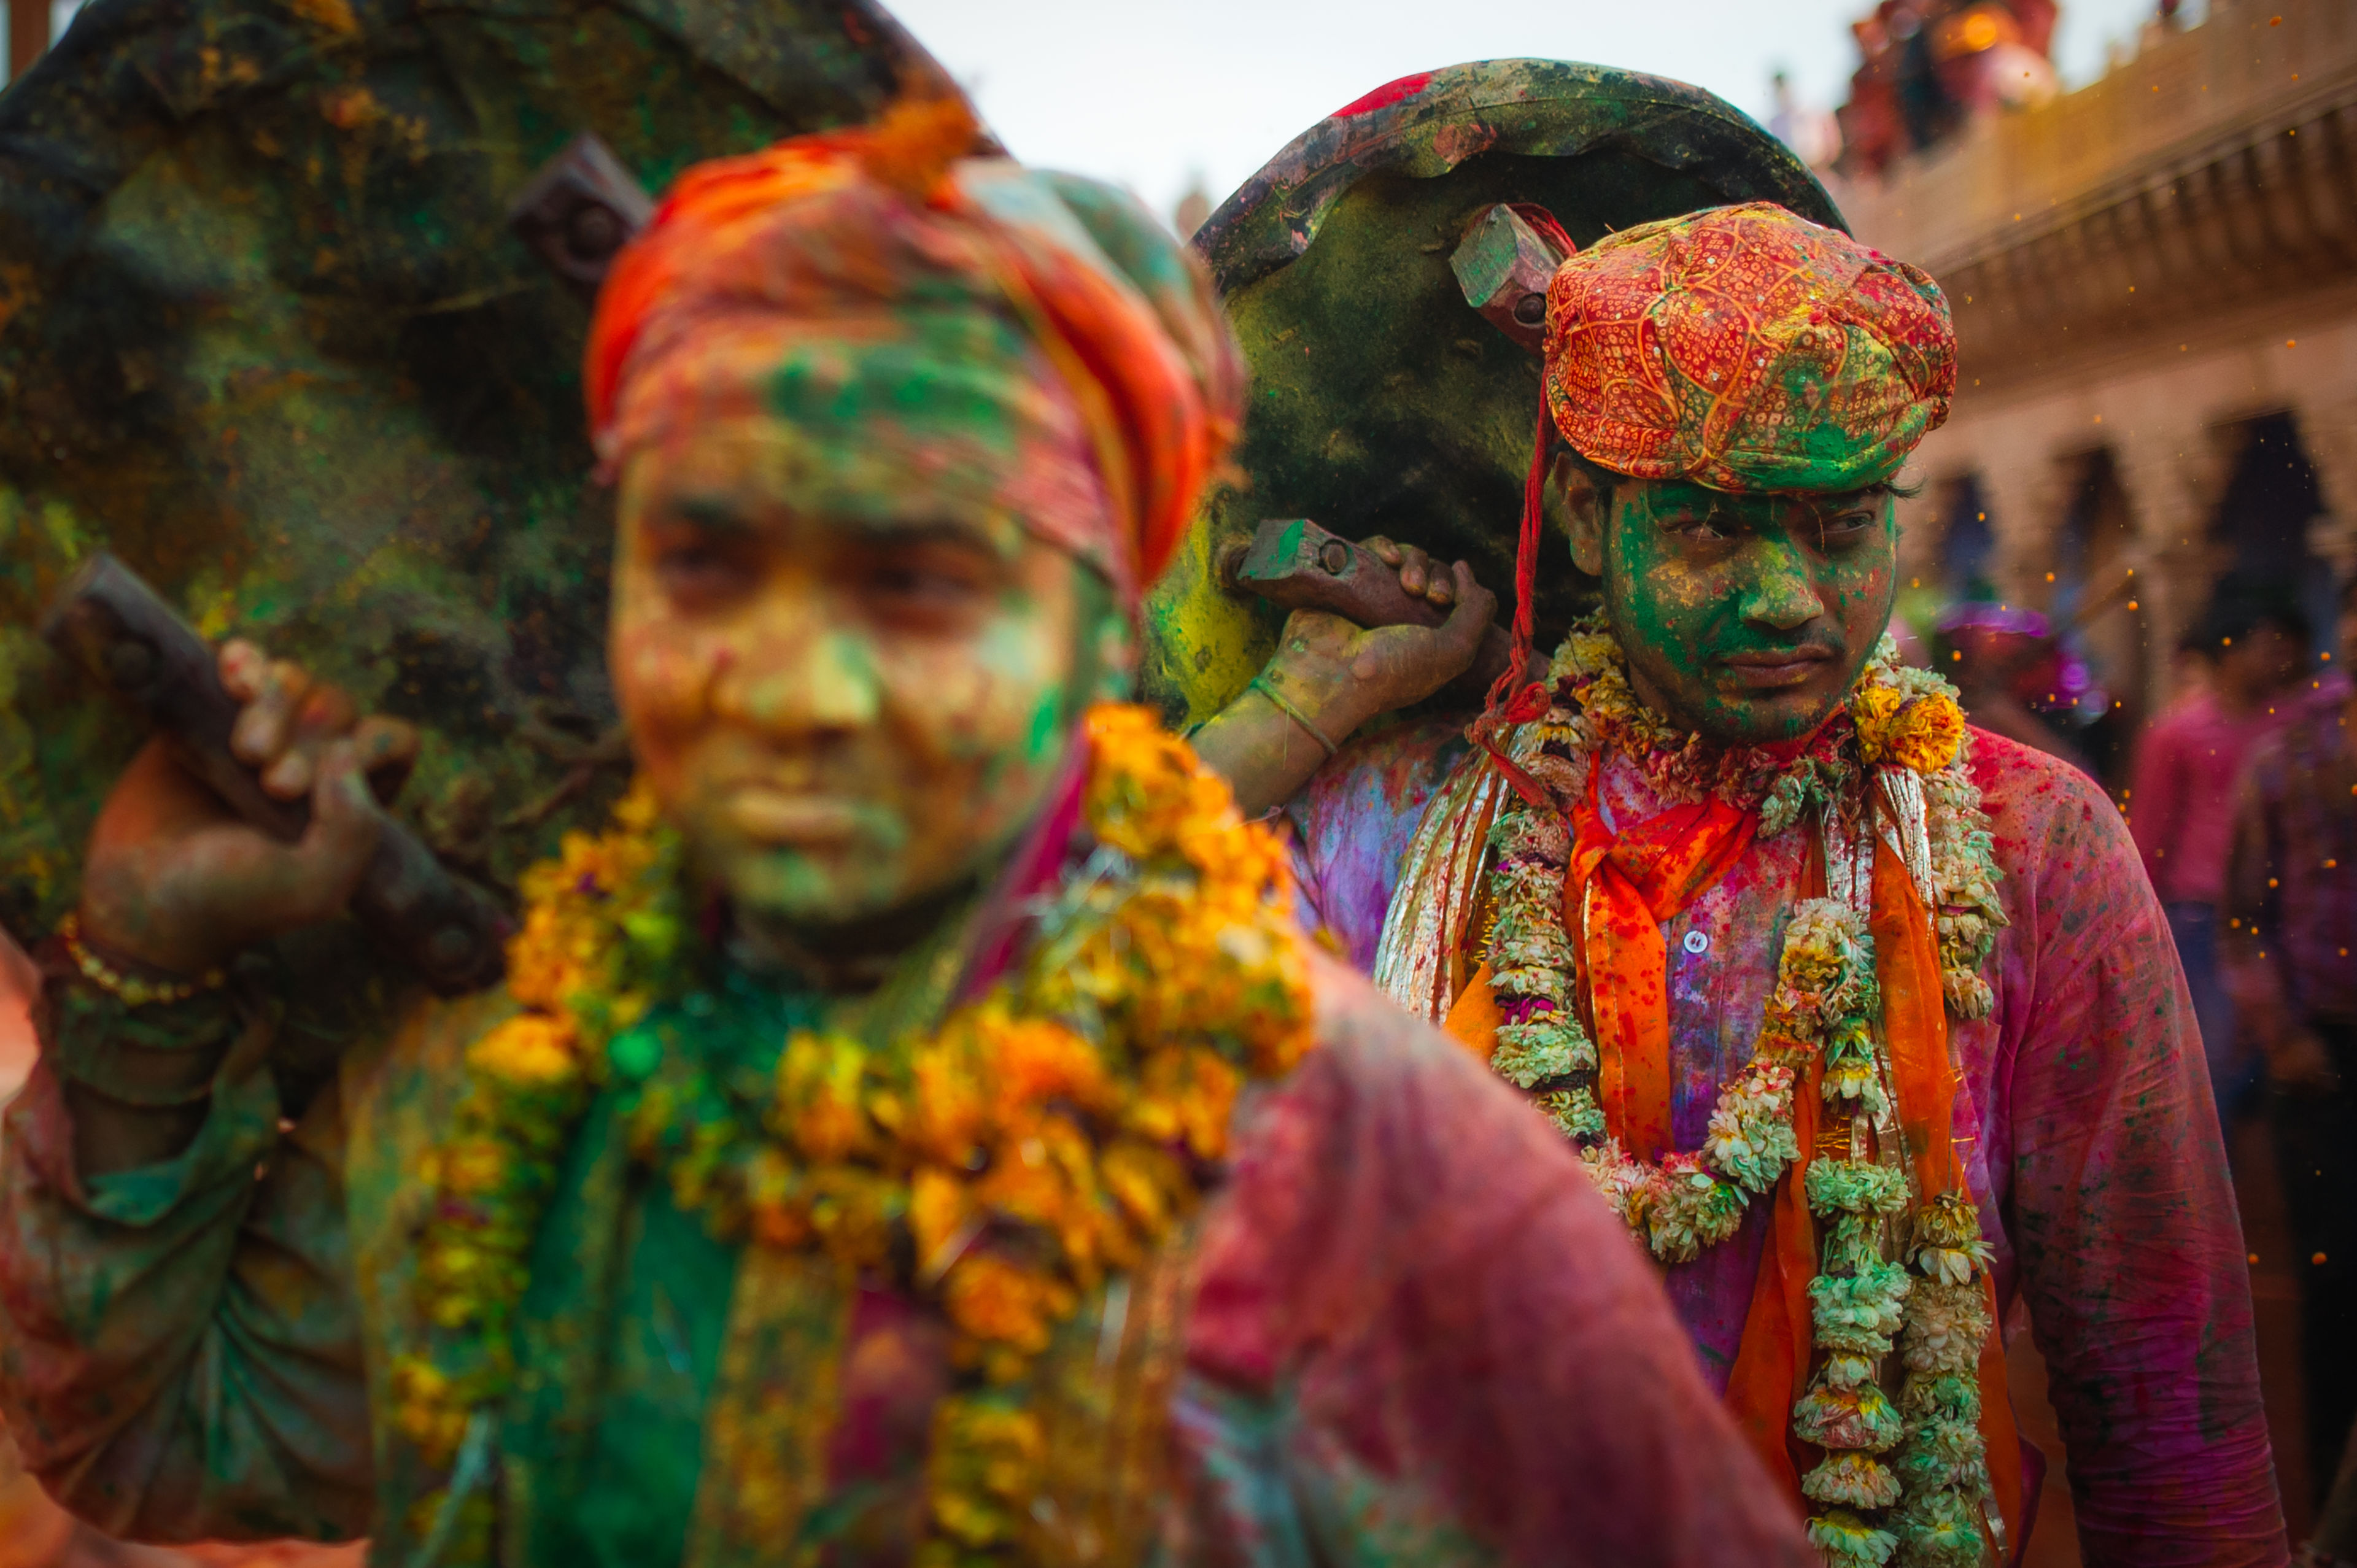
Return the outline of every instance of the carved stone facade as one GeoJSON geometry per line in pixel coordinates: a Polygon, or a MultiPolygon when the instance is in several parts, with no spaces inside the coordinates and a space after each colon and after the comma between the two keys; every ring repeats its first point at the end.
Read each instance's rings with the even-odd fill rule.
{"type": "Polygon", "coordinates": [[[1906,506],[1905,570],[1927,584],[1951,576],[1958,523],[1984,512],[1996,545],[1986,575],[2001,596],[2073,621],[2104,681],[2133,712],[2164,701],[2173,662],[2168,656],[2226,572],[2276,575],[2329,612],[2331,579],[2357,572],[2357,6],[2349,0],[2216,0],[2204,25],[2164,38],[2100,81],[2039,109],[1987,123],[1957,144],[1893,170],[1887,183],[1836,191],[1862,240],[1932,270],[1955,306],[1961,382],[1950,421],[1918,453],[1923,491],[1906,506]],[[2312,501],[2324,510],[2283,542],[2226,503],[2255,472],[2282,489],[2277,458],[2312,501]]]}

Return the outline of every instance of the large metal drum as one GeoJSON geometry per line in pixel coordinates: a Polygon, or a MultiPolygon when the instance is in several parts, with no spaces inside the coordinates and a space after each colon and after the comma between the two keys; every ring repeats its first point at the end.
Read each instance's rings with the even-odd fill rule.
{"type": "MultiPolygon", "coordinates": [[[[1469,563],[1511,609],[1514,542],[1539,404],[1538,360],[1468,306],[1449,261],[1471,220],[1501,201],[1544,205],[1581,245],[1615,230],[1715,205],[1769,199],[1821,224],[1843,225],[1834,203],[1803,165],[1758,124],[1712,94],[1663,79],[1572,62],[1508,59],[1458,66],[1394,81],[1330,116],[1297,139],[1223,204],[1197,236],[1244,348],[1254,379],[1234,484],[1215,493],[1173,569],[1150,599],[1148,691],[1175,723],[1203,719],[1232,699],[1268,658],[1282,615],[1222,585],[1214,564],[1222,548],[1268,518],[1303,516],[1350,538],[1382,532],[1469,563]]],[[[1570,620],[1584,587],[1561,548],[1547,561],[1535,607],[1544,647],[1570,620]]]]}

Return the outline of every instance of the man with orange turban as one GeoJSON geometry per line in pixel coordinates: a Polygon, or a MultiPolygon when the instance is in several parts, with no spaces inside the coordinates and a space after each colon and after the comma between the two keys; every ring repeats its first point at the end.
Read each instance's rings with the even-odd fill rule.
{"type": "Polygon", "coordinates": [[[1392,544],[1406,587],[1465,605],[1446,627],[1369,629],[1297,611],[1258,686],[1199,733],[1203,756],[1249,785],[1246,810],[1286,803],[1306,903],[1382,987],[1534,1098],[1664,1276],[1706,1372],[1837,1568],[1945,1568],[2013,1560],[2024,1545],[2044,1466],[2013,1425],[2002,1326],[2024,1305],[2049,1368],[2088,1564],[2280,1564],[2286,1551],[2257,1383],[2243,1250],[2197,1033],[2167,928],[2116,810],[2075,769],[1967,725],[1947,682],[1901,662],[1885,630],[1896,589],[1892,483],[1914,444],[1944,418],[1955,374],[1948,306],[1929,276],[1774,206],[1755,202],[1628,228],[1563,261],[1547,289],[1539,443],[1522,527],[1515,658],[1482,714],[1398,723],[1347,743],[1308,779],[1273,762],[1444,683],[1466,665],[1485,617],[1463,563],[1449,580],[1392,544]],[[1528,658],[1542,521],[1550,507],[1601,601],[1543,665],[1528,658]]]}
{"type": "Polygon", "coordinates": [[[253,940],[334,916],[367,863],[381,822],[369,789],[408,759],[409,734],[242,643],[222,650],[240,753],[313,823],[293,846],[246,831],[160,749],[133,763],[96,829],[79,915],[46,952],[42,1065],[9,1118],[0,1238],[0,1397],[31,1466],[67,1505],[131,1537],[371,1536],[384,1564],[1437,1563],[1792,1565],[1810,1561],[1797,1521],[1702,1383],[1658,1290],[1558,1139],[1437,1031],[1408,1019],[1298,932],[1282,845],[1124,693],[1135,661],[1135,609],[1224,450],[1240,396],[1233,350],[1197,271],[1135,204],[1102,188],[978,157],[962,109],[918,103],[879,124],[691,169],[606,283],[587,350],[589,418],[619,498],[609,667],[640,772],[606,832],[529,873],[500,989],[415,1011],[345,1058],[333,1090],[285,1121],[270,1062],[275,1026],[236,959],[253,940]]]}

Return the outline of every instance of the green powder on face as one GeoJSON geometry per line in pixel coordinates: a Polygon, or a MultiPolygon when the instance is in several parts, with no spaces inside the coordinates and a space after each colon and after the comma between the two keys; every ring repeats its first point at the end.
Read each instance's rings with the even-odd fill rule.
{"type": "Polygon", "coordinates": [[[767,378],[765,410],[823,443],[859,444],[875,421],[888,421],[910,434],[1009,454],[1018,443],[1036,353],[1015,331],[963,315],[968,330],[935,329],[920,315],[906,332],[874,338],[814,338],[789,351],[767,378]]]}
{"type": "Polygon", "coordinates": [[[1823,719],[1873,649],[1887,613],[1894,546],[1888,498],[1875,500],[1881,518],[1872,538],[1828,550],[1818,542],[1811,521],[1782,497],[1719,493],[1683,481],[1634,481],[1616,489],[1606,573],[1608,610],[1630,654],[1633,675],[1648,682],[1674,722],[1720,739],[1777,740],[1803,734],[1823,719]],[[1733,655],[1784,646],[1794,638],[1843,650],[1843,668],[1799,691],[1749,692],[1725,678],[1719,665],[1733,655]],[[1707,519],[1709,534],[1688,527],[1707,519]]]}
{"type": "Polygon", "coordinates": [[[1049,758],[1065,725],[1068,704],[1062,689],[1051,685],[1042,690],[1031,721],[1027,744],[1028,760],[1035,767],[1049,758]]]}

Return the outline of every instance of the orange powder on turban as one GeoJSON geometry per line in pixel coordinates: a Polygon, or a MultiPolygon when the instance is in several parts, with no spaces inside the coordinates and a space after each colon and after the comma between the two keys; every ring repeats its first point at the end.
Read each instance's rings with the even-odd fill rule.
{"type": "Polygon", "coordinates": [[[953,99],[904,102],[874,126],[795,138],[757,154],[698,165],[679,178],[647,229],[617,260],[598,299],[585,365],[589,419],[600,456],[610,466],[686,412],[668,406],[737,386],[743,408],[759,409],[759,372],[793,346],[840,336],[888,335],[924,314],[969,310],[1007,316],[1056,374],[1070,406],[1014,388],[1005,394],[1019,424],[1050,434],[1076,416],[1095,460],[1101,492],[1012,495],[1009,501],[1030,531],[1099,564],[1125,593],[1140,594],[1167,563],[1234,434],[1243,385],[1239,359],[1200,271],[1134,201],[1089,182],[1025,170],[1005,159],[961,157],[977,139],[972,116],[953,99]]]}
{"type": "Polygon", "coordinates": [[[1850,489],[1889,479],[1919,441],[1944,420],[1955,381],[1955,342],[1946,299],[1928,274],[1767,202],[1698,211],[1609,234],[1562,263],[1548,290],[1544,382],[1546,403],[1564,438],[1585,456],[1616,472],[1648,479],[1681,478],[1732,492],[1850,489]]]}

